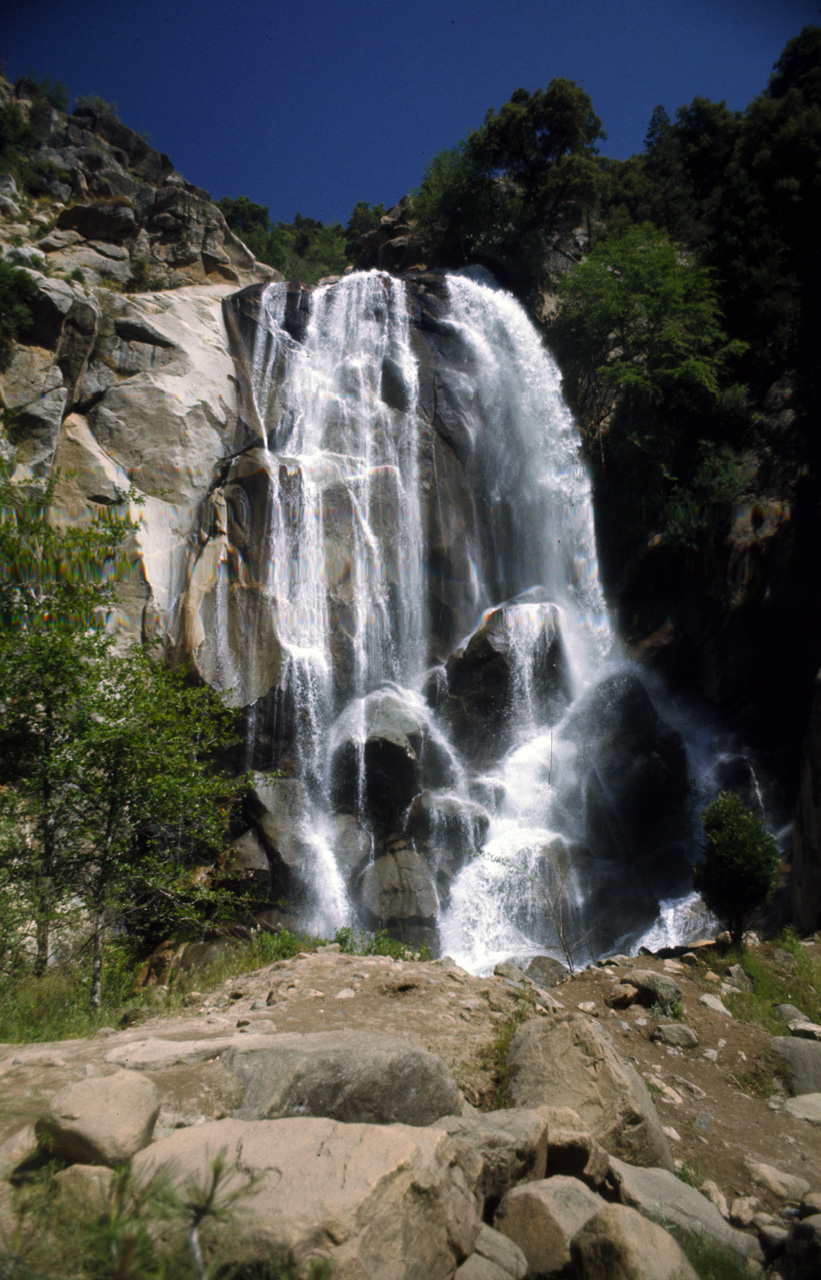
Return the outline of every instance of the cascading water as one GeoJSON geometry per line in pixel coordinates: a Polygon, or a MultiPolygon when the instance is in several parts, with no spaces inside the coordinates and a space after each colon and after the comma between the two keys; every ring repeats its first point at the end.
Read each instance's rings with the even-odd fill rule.
{"type": "Polygon", "coordinates": [[[314,927],[327,930],[352,920],[389,924],[410,937],[440,935],[442,946],[475,970],[511,954],[584,952],[592,929],[600,946],[638,938],[655,920],[660,904],[684,892],[693,834],[688,765],[682,736],[659,713],[636,670],[620,661],[598,580],[590,487],[556,367],[518,304],[482,273],[401,281],[375,272],[355,274],[301,297],[302,327],[290,322],[288,285],[268,285],[262,294],[246,359],[260,439],[236,461],[224,484],[229,543],[216,588],[216,619],[223,636],[213,679],[234,684],[234,701],[247,707],[252,759],[282,769],[288,780],[273,787],[268,839],[305,889],[303,907],[314,927]],[[245,649],[258,676],[233,679],[245,649]]]}

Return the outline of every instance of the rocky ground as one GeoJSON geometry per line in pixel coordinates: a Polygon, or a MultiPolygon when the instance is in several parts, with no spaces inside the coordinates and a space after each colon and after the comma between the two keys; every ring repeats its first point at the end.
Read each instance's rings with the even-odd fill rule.
{"type": "MultiPolygon", "coordinates": [[[[88,1039],[54,1043],[0,1046],[0,1167],[7,1179],[32,1149],[32,1125],[43,1115],[56,1092],[78,1081],[101,1080],[125,1069],[156,1085],[159,1108],[152,1146],[213,1121],[295,1114],[287,1102],[253,1104],[248,1064],[256,1053],[273,1049],[286,1056],[305,1034],[351,1032],[357,1074],[376,1045],[370,1036],[395,1037],[443,1061],[465,1100],[465,1116],[523,1103],[522,1120],[537,1113],[548,1121],[547,1174],[567,1171],[568,1127],[603,1133],[574,1080],[547,1084],[533,1076],[520,1048],[535,1037],[519,1026],[507,1070],[502,1049],[519,1022],[540,1024],[554,1036],[600,1026],[610,1033],[618,1053],[646,1081],[679,1175],[700,1184],[722,1213],[777,1258],[802,1196],[821,1190],[821,1127],[788,1111],[789,1071],[773,1075],[770,1033],[722,1010],[721,981],[712,970],[709,946],[677,959],[619,957],[559,982],[547,992],[519,979],[512,965],[491,978],[471,976],[448,959],[431,961],[349,956],[330,946],[229,980],[209,995],[187,995],[188,1011],[176,1017],[151,1016],[125,1029],[104,1028],[88,1039]],[[683,1012],[679,1019],[654,1017],[647,992],[660,981],[676,983],[683,1012]],[[691,1039],[691,1045],[664,1042],[691,1039]]],[[[363,1085],[375,1124],[430,1123],[407,1111],[407,1098],[382,1098],[376,1075],[363,1085]]],[[[588,1156],[586,1182],[605,1194],[620,1163],[611,1159],[609,1172],[593,1174],[588,1156]]],[[[443,1074],[438,1113],[459,1111],[443,1074]]],[[[348,1117],[319,1100],[308,1114],[348,1117]]],[[[564,1058],[568,1075],[579,1074],[573,1048],[564,1058]]],[[[604,1073],[601,1051],[594,1049],[592,1075],[604,1073]]],[[[640,1154],[628,1156],[639,1166],[665,1160],[640,1154]]],[[[821,941],[808,942],[809,954],[821,957],[821,941]]],[[[5,1183],[4,1209],[9,1214],[10,1186],[5,1183]]],[[[610,1155],[628,1154],[616,1144],[610,1155]]]]}

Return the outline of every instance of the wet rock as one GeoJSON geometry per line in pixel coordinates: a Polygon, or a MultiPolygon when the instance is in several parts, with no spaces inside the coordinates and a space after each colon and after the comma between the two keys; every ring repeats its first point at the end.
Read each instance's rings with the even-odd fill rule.
{"type": "Polygon", "coordinates": [[[384,832],[399,829],[401,818],[415,796],[426,784],[435,786],[452,785],[453,777],[446,746],[434,737],[423,705],[417,704],[413,695],[388,687],[376,691],[349,707],[335,727],[331,769],[333,798],[339,808],[357,811],[362,800],[377,829],[384,832]]]}
{"type": "Polygon", "coordinates": [[[412,920],[433,926],[439,904],[429,866],[410,842],[398,841],[385,853],[367,865],[355,886],[355,895],[363,910],[369,927],[379,928],[384,926],[412,920]]]}
{"type": "Polygon", "coordinates": [[[224,1055],[222,1062],[245,1083],[245,1097],[236,1117],[245,1120],[264,1120],[296,1115],[324,1116],[349,1123],[428,1125],[439,1118],[461,1112],[464,1100],[448,1068],[440,1058],[424,1049],[398,1037],[373,1033],[336,1031],[303,1034],[279,1033],[273,1045],[248,1052],[235,1049],[224,1055]]]}
{"type": "Polygon", "coordinates": [[[509,1093],[514,1105],[535,1108],[548,1104],[576,1110],[584,1126],[606,1151],[643,1165],[660,1165],[672,1171],[672,1157],[651,1097],[637,1072],[621,1059],[609,1034],[588,1019],[575,1015],[560,1022],[540,1018],[521,1025],[512,1041],[507,1058],[511,1078],[509,1093]]]}
{"type": "Polygon", "coordinates": [[[607,677],[587,693],[562,726],[561,737],[576,746],[574,768],[579,777],[575,801],[588,845],[600,859],[613,860],[638,872],[654,894],[667,898],[680,890],[688,874],[686,853],[691,841],[686,754],[680,735],[659,715],[639,678],[633,672],[620,672],[607,677]]]}
{"type": "Polygon", "coordinates": [[[489,813],[479,804],[448,793],[433,792],[426,790],[415,797],[410,807],[406,824],[407,834],[416,841],[424,843],[429,850],[429,857],[440,891],[447,894],[449,883],[467,861],[480,850],[484,842],[490,822],[489,813]]]}
{"type": "Polygon", "coordinates": [[[489,762],[500,757],[510,746],[518,715],[529,714],[540,724],[553,724],[569,702],[569,671],[560,632],[558,609],[546,600],[514,601],[490,611],[462,649],[451,654],[446,665],[448,698],[444,708],[457,744],[475,763],[489,762]]]}

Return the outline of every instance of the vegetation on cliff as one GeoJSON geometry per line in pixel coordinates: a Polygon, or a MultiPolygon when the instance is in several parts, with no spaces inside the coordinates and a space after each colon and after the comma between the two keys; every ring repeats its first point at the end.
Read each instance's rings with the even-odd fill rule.
{"type": "Polygon", "coordinates": [[[104,625],[125,538],[136,526],[114,508],[105,508],[84,528],[59,529],[49,515],[52,486],[14,485],[5,469],[0,472],[0,919],[0,972],[12,974],[31,965],[36,976],[44,972],[52,952],[72,934],[92,938],[91,1006],[100,1004],[104,932],[112,924],[147,943],[171,930],[198,927],[218,899],[208,886],[226,837],[228,809],[240,783],[218,767],[233,739],[233,723],[209,689],[188,686],[184,673],[153,662],[142,648],[116,656],[104,625]]]}

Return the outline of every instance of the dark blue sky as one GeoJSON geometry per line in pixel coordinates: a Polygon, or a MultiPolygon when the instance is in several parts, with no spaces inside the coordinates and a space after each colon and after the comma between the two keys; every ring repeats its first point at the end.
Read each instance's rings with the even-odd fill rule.
{"type": "Polygon", "coordinates": [[[169,154],[179,171],[217,197],[242,193],[270,207],[272,218],[290,221],[297,211],[327,221],[346,220],[356,199],[392,204],[419,182],[429,158],[480,124],[488,107],[500,107],[518,85],[534,91],[559,75],[574,80],[590,94],[609,137],[602,152],[619,159],[640,150],[653,107],[662,102],[670,113],[699,94],[741,109],[763,88],[787,40],[809,23],[821,24],[821,0],[405,0],[405,4],[374,0],[146,0],[128,5],[88,0],[69,6],[65,0],[6,0],[7,13],[0,27],[0,54],[12,79],[30,68],[65,81],[72,95],[91,92],[118,103],[124,122],[151,135],[152,144],[169,154]]]}

